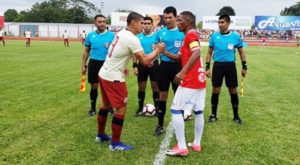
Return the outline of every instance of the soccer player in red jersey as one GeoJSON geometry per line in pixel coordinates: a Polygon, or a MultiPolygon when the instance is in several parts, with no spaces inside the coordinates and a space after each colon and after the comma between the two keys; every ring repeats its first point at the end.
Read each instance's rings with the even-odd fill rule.
{"type": "Polygon", "coordinates": [[[201,146],[200,144],[204,126],[204,121],[203,112],[205,104],[206,81],[205,76],[205,71],[203,67],[203,63],[201,58],[201,54],[199,36],[195,29],[195,18],[194,14],[188,11],[183,11],[177,19],[177,25],[180,31],[184,32],[185,36],[184,41],[179,53],[179,56],[175,56],[171,54],[167,54],[167,56],[175,60],[179,60],[181,62],[182,68],[179,73],[175,76],[174,82],[180,84],[175,94],[171,108],[172,118],[172,123],[175,130],[176,138],[178,143],[171,149],[167,151],[166,155],[175,156],[183,156],[188,155],[189,151],[186,144],[185,135],[185,128],[183,115],[192,111],[193,110],[195,117],[195,133],[193,142],[189,144],[193,151],[197,152],[201,152],[201,146]]]}

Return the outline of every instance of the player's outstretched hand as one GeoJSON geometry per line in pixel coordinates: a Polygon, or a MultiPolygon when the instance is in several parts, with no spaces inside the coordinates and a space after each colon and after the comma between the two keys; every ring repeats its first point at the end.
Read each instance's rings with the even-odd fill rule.
{"type": "Polygon", "coordinates": [[[247,70],[242,69],[241,73],[242,77],[246,78],[245,77],[247,73],[247,70]]]}
{"type": "Polygon", "coordinates": [[[206,70],[206,76],[209,78],[211,78],[211,73],[210,69],[208,70],[206,70]]]}
{"type": "Polygon", "coordinates": [[[165,51],[165,44],[163,43],[158,43],[156,47],[157,50],[158,48],[159,52],[161,52],[165,51]]]}

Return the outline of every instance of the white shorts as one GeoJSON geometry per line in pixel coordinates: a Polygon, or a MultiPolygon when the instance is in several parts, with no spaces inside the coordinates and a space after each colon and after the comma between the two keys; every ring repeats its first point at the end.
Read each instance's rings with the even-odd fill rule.
{"type": "Polygon", "coordinates": [[[205,102],[206,88],[199,89],[195,89],[187,88],[179,86],[178,89],[177,89],[172,103],[171,110],[174,111],[182,110],[188,113],[189,113],[193,110],[194,112],[203,111],[205,106],[205,102]]]}

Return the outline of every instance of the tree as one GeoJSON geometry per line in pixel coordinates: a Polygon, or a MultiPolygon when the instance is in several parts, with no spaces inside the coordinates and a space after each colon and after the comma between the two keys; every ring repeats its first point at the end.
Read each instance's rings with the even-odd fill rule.
{"type": "Polygon", "coordinates": [[[203,25],[202,21],[197,24],[197,29],[202,29],[203,25]]]}
{"type": "Polygon", "coordinates": [[[10,22],[16,22],[17,18],[19,17],[19,13],[14,9],[9,9],[5,11],[4,14],[5,21],[10,22]]]}
{"type": "Polygon", "coordinates": [[[232,16],[235,16],[235,12],[233,8],[229,6],[225,6],[223,7],[219,10],[219,11],[217,15],[218,16],[225,14],[232,16]]]}
{"type": "Polygon", "coordinates": [[[35,3],[30,10],[20,12],[20,16],[18,17],[18,21],[27,22],[40,22],[61,23],[91,23],[92,18],[96,12],[100,12],[99,11],[95,6],[95,5],[91,3],[84,0],[49,0],[39,3],[35,3]]]}
{"type": "Polygon", "coordinates": [[[300,16],[300,2],[299,2],[294,5],[290,7],[286,8],[283,9],[280,13],[281,16],[300,16]]]}

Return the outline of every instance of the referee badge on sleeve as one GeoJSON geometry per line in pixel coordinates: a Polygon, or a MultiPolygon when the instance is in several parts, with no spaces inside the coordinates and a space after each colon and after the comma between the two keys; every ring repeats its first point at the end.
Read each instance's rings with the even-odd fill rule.
{"type": "Polygon", "coordinates": [[[107,41],[105,44],[106,49],[107,48],[109,47],[109,43],[107,41]]]}

